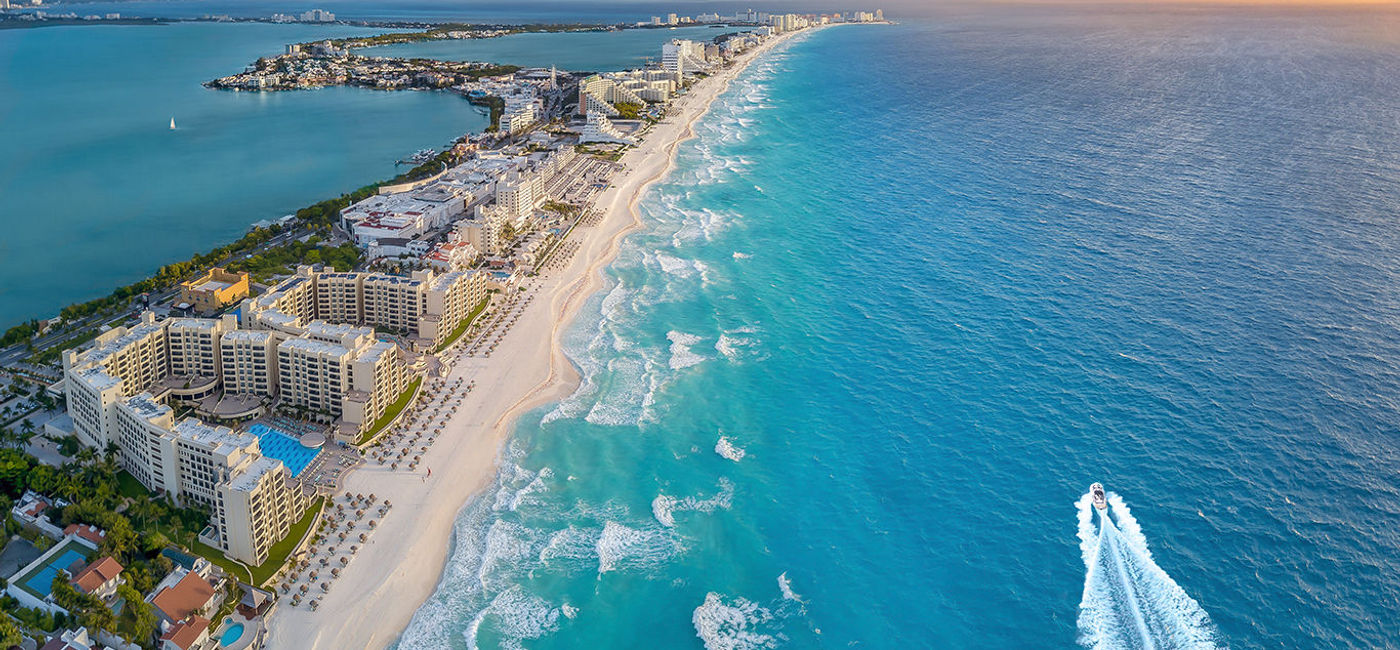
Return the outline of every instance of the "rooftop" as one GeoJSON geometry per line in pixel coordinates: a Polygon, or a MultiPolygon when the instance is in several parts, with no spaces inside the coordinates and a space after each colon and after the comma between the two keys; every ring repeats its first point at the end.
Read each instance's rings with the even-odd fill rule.
{"type": "Polygon", "coordinates": [[[231,476],[228,480],[229,487],[234,490],[244,492],[255,490],[263,477],[270,473],[280,472],[285,466],[281,460],[265,456],[260,456],[255,460],[239,470],[237,474],[231,476]]]}
{"type": "Polygon", "coordinates": [[[273,338],[273,332],[269,330],[251,330],[239,329],[227,333],[222,336],[220,340],[229,341],[247,341],[260,343],[264,343],[273,338]]]}
{"type": "Polygon", "coordinates": [[[192,318],[177,318],[169,320],[169,326],[173,328],[190,329],[200,330],[208,332],[213,332],[220,321],[214,319],[192,318]]]}
{"type": "Polygon", "coordinates": [[[150,393],[144,392],[129,398],[125,401],[125,405],[137,415],[147,420],[149,420],[172,411],[169,407],[154,400],[153,396],[150,393]]]}
{"type": "Polygon", "coordinates": [[[214,587],[195,572],[186,572],[184,576],[173,586],[160,590],[151,600],[152,604],[172,621],[182,621],[201,608],[211,600],[215,593],[214,587]]]}
{"type": "Polygon", "coordinates": [[[211,425],[194,418],[185,418],[173,427],[172,432],[181,439],[186,441],[204,446],[218,453],[229,454],[234,448],[241,449],[257,444],[257,437],[252,434],[244,432],[236,432],[226,427],[211,425]]]}
{"type": "Polygon", "coordinates": [[[108,582],[118,577],[124,569],[116,560],[109,556],[104,557],[90,564],[71,579],[73,585],[85,593],[91,594],[108,582]]]}
{"type": "Polygon", "coordinates": [[[198,639],[210,627],[211,623],[208,619],[196,615],[174,625],[170,630],[159,638],[164,642],[169,642],[184,650],[191,648],[198,639]]]}

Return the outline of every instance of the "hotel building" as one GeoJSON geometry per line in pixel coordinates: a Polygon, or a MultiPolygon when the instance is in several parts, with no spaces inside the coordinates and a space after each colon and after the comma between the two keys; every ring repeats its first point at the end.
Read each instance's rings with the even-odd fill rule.
{"type": "Polygon", "coordinates": [[[249,293],[249,275],[245,272],[229,272],[216,266],[202,276],[193,280],[181,283],[180,301],[193,311],[202,314],[212,314],[223,308],[247,297],[249,293]]]}

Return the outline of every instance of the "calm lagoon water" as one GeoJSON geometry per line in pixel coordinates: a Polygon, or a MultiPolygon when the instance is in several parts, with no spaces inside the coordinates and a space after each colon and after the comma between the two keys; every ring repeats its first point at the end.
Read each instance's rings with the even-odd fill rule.
{"type": "Polygon", "coordinates": [[[483,129],[487,120],[459,96],[435,92],[383,92],[346,88],[274,93],[241,93],[204,89],[201,82],[241,70],[259,56],[280,53],[285,43],[374,31],[355,28],[291,25],[198,23],[161,26],[95,26],[0,30],[0,184],[0,327],[52,314],[64,305],[105,294],[118,285],[142,278],[161,265],[237,238],[252,222],[282,216],[298,208],[396,173],[394,162],[421,148],[443,146],[462,133],[483,129]],[[168,129],[172,116],[179,128],[168,129]]]}
{"type": "Polygon", "coordinates": [[[722,34],[737,32],[738,28],[704,27],[678,27],[674,29],[637,29],[603,32],[541,33],[522,34],[492,39],[455,40],[402,44],[370,48],[363,51],[366,55],[431,58],[441,60],[484,61],[532,67],[556,66],[561,70],[588,71],[610,71],[641,67],[650,61],[659,61],[662,45],[672,39],[708,41],[722,34]]]}

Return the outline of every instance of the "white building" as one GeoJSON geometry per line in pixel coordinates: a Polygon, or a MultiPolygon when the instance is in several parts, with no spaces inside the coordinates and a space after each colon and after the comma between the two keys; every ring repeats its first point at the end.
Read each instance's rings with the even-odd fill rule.
{"type": "Polygon", "coordinates": [[[592,143],[596,142],[605,143],[634,144],[634,140],[626,136],[619,130],[612,123],[606,116],[598,112],[589,112],[586,123],[580,132],[579,143],[592,143]]]}

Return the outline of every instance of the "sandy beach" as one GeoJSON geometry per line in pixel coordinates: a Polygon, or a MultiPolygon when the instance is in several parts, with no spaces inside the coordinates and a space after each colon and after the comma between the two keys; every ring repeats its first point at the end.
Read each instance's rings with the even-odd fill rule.
{"type": "Polygon", "coordinates": [[[454,361],[448,380],[476,381],[476,388],[465,398],[416,472],[371,464],[356,470],[344,481],[343,492],[374,494],[392,501],[394,508],[321,601],[318,611],[282,603],[269,624],[268,647],[279,649],[382,648],[394,642],[436,585],[447,557],[455,516],[465,503],[494,479],[499,450],[518,416],[543,404],[561,399],[574,391],[579,376],[562,349],[561,334],[589,296],[602,287],[602,269],[615,257],[625,236],[641,225],[636,205],[648,187],[669,172],[680,144],[692,135],[692,126],[745,66],[784,39],[780,36],[745,54],[728,68],[696,83],[686,96],[674,102],[668,119],[654,127],[642,143],[622,156],[623,169],[593,207],[603,215],[597,225],[576,230],[571,239],[580,244],[577,252],[564,267],[542,278],[523,314],[489,358],[464,356],[454,361]]]}

